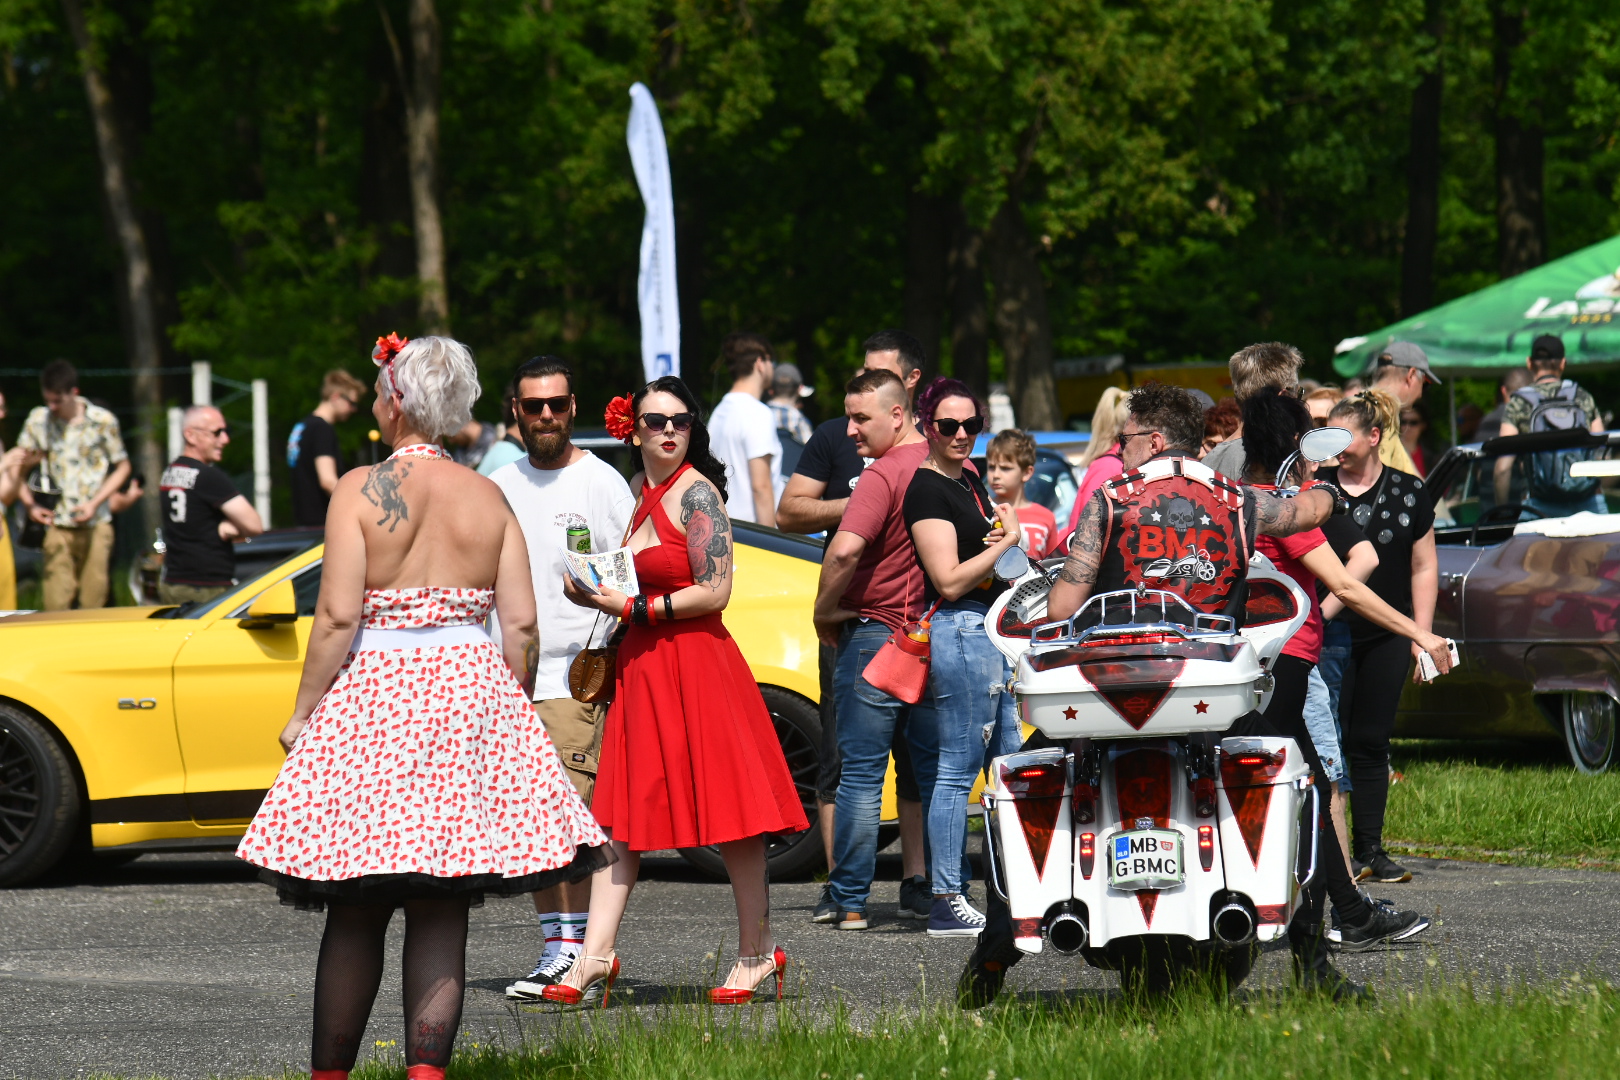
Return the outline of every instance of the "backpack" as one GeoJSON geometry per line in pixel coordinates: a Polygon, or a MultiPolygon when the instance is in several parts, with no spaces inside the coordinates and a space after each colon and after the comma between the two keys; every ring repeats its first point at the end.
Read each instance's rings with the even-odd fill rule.
{"type": "MultiPolygon", "coordinates": [[[[1597,477],[1572,477],[1569,470],[1575,463],[1595,459],[1596,455],[1590,448],[1538,452],[1531,455],[1528,470],[1528,484],[1530,497],[1553,502],[1574,502],[1590,497],[1600,487],[1597,477]]],[[[1554,431],[1589,430],[1590,419],[1576,402],[1578,387],[1572,380],[1563,380],[1556,395],[1546,398],[1533,384],[1516,391],[1515,395],[1533,406],[1528,428],[1529,433],[1554,431]]]]}

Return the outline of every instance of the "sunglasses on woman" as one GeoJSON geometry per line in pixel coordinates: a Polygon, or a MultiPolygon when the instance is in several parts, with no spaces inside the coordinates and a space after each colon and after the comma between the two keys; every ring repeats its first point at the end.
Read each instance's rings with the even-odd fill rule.
{"type": "Polygon", "coordinates": [[[976,436],[984,429],[984,421],[982,417],[976,416],[965,420],[958,420],[950,418],[935,419],[934,425],[941,434],[948,438],[955,437],[959,430],[965,431],[968,435],[976,436]]]}
{"type": "Polygon", "coordinates": [[[672,425],[675,431],[679,433],[687,433],[691,428],[695,419],[694,414],[690,412],[683,412],[671,415],[658,413],[644,413],[640,418],[642,423],[652,432],[662,432],[667,425],[672,425]]]}
{"type": "Polygon", "coordinates": [[[554,417],[559,417],[567,414],[571,401],[571,397],[567,395],[547,398],[523,398],[518,401],[519,410],[527,417],[540,417],[548,407],[554,417]]]}

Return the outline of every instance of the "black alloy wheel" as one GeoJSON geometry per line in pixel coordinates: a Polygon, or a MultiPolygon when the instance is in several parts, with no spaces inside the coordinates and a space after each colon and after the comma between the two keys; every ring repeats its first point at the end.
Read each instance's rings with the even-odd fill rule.
{"type": "Polygon", "coordinates": [[[80,815],[79,791],[70,761],[53,735],[32,716],[13,706],[0,704],[0,886],[16,886],[38,877],[56,865],[72,846],[80,815]]]}
{"type": "Polygon", "coordinates": [[[1615,700],[1604,693],[1575,692],[1564,696],[1564,732],[1566,749],[1574,769],[1587,774],[1599,774],[1608,770],[1615,760],[1620,727],[1617,723],[1615,700]]]}
{"type": "MultiPolygon", "coordinates": [[[[820,766],[822,733],[818,707],[806,698],[778,687],[764,685],[760,688],[810,828],[806,831],[792,834],[767,834],[765,838],[768,869],[772,880],[789,880],[808,876],[824,863],[823,846],[817,809],[816,788],[820,766]]],[[[706,873],[721,879],[728,877],[717,846],[679,849],[683,858],[706,873]]],[[[755,782],[753,778],[737,777],[734,782],[741,784],[755,782]]]]}

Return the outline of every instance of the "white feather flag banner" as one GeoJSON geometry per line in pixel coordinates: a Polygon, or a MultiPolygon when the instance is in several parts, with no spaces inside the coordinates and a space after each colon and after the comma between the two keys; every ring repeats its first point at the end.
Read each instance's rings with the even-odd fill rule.
{"type": "Polygon", "coordinates": [[[646,378],[650,381],[664,375],[679,375],[681,370],[679,348],[680,330],[676,275],[673,196],[667,146],[656,102],[648,89],[638,81],[630,90],[632,104],[627,129],[627,141],[634,171],[646,210],[640,250],[638,296],[641,325],[641,349],[646,378]]]}

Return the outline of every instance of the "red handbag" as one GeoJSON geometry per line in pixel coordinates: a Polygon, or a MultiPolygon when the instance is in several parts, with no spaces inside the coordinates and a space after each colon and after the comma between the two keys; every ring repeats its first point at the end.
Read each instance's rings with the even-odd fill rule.
{"type": "Polygon", "coordinates": [[[930,662],[930,622],[939,605],[937,600],[918,622],[908,623],[900,630],[893,633],[868,663],[862,675],[869,685],[907,704],[917,704],[925,694],[930,662]]]}

